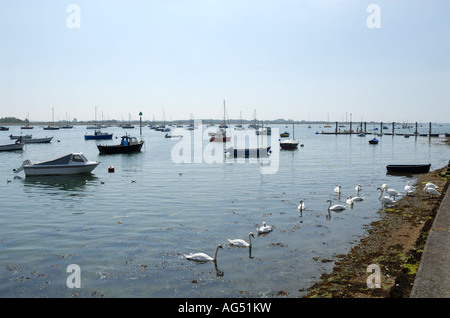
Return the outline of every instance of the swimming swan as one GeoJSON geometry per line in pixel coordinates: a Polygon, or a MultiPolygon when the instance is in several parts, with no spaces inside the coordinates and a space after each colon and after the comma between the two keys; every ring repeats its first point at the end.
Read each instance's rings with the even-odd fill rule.
{"type": "Polygon", "coordinates": [[[302,201],[304,200],[301,200],[299,201],[298,210],[301,212],[306,209],[306,206],[304,202],[302,201]]]}
{"type": "Polygon", "coordinates": [[[341,185],[340,184],[334,188],[334,193],[336,194],[340,194],[341,192],[341,185]]]}
{"type": "Polygon", "coordinates": [[[187,255],[184,255],[186,258],[187,259],[195,261],[204,262],[209,261],[213,261],[215,262],[217,258],[218,249],[221,248],[221,249],[223,248],[220,244],[216,247],[215,251],[214,258],[213,258],[208,255],[204,253],[191,253],[187,255]]]}
{"type": "Polygon", "coordinates": [[[242,247],[250,247],[252,246],[252,242],[251,240],[252,236],[254,239],[254,235],[251,231],[249,234],[249,242],[244,241],[246,240],[240,239],[236,239],[232,240],[228,239],[228,240],[232,245],[242,247]]]}
{"type": "Polygon", "coordinates": [[[267,223],[265,222],[263,222],[263,226],[261,226],[261,227],[257,229],[258,234],[262,234],[270,232],[273,230],[273,227],[265,224],[267,223]]]}
{"type": "Polygon", "coordinates": [[[337,204],[332,206],[331,205],[331,200],[328,199],[327,202],[329,202],[329,205],[328,210],[337,211],[345,210],[346,208],[346,206],[337,204]]]}

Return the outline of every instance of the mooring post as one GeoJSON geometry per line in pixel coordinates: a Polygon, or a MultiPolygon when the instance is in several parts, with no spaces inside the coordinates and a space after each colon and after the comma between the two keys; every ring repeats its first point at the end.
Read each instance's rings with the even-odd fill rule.
{"type": "Polygon", "coordinates": [[[394,130],[395,122],[392,122],[392,135],[394,135],[394,130]]]}

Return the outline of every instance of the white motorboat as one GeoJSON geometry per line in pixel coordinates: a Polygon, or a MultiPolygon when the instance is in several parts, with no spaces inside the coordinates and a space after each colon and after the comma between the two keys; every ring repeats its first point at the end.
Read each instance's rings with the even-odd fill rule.
{"type": "Polygon", "coordinates": [[[23,170],[26,176],[57,175],[68,175],[88,173],[92,171],[98,166],[100,162],[92,161],[88,160],[83,154],[78,152],[79,153],[70,153],[61,157],[51,160],[33,163],[32,161],[28,160],[24,161],[21,167],[13,170],[16,174],[23,170]]]}

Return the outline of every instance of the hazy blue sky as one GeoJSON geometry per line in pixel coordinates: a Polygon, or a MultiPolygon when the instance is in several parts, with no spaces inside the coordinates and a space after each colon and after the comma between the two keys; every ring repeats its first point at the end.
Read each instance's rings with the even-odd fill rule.
{"type": "Polygon", "coordinates": [[[139,119],[138,113],[142,110],[145,119],[162,119],[164,109],[166,119],[221,118],[225,99],[229,118],[253,119],[254,109],[261,120],[281,118],[339,121],[352,118],[356,121],[450,121],[450,0],[388,0],[384,1],[330,0],[138,0],[0,1],[0,117],[11,116],[33,120],[51,120],[53,106],[56,120],[76,117],[80,120],[94,119],[96,106],[99,119],[139,119]],[[375,12],[366,12],[370,3],[379,5],[381,28],[368,28],[367,19],[375,12]],[[69,28],[67,22],[74,12],[66,12],[70,4],[78,4],[80,28],[69,28]]]}

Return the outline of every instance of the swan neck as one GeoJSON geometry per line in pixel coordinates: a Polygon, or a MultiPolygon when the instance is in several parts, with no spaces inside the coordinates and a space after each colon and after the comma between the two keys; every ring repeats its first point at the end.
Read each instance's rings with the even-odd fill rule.
{"type": "Polygon", "coordinates": [[[217,254],[218,252],[219,246],[217,246],[215,252],[214,256],[214,260],[215,262],[217,258],[217,254]]]}

